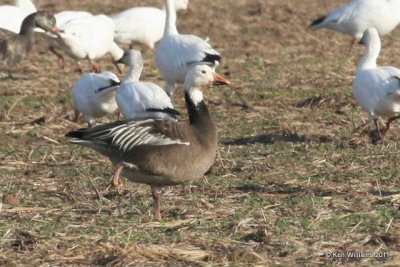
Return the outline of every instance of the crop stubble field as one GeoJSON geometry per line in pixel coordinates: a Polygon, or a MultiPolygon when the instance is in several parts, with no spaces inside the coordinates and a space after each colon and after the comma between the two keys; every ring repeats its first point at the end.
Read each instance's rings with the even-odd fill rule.
{"type": "MultiPolygon", "coordinates": [[[[178,27],[181,33],[191,33],[207,38],[222,53],[224,60],[218,71],[231,79],[232,86],[206,89],[205,95],[210,109],[219,126],[220,140],[217,159],[210,173],[203,179],[181,186],[164,188],[161,223],[154,220],[151,211],[151,197],[148,186],[134,184],[122,178],[123,187],[120,196],[108,187],[112,167],[107,159],[91,150],[70,145],[64,135],[67,131],[84,126],[72,122],[70,88],[79,75],[72,70],[71,62],[65,71],[58,68],[56,58],[47,49],[46,40],[38,35],[35,49],[15,72],[18,80],[0,80],[0,190],[4,201],[0,217],[0,265],[10,266],[69,265],[109,265],[114,266],[163,264],[171,266],[234,265],[364,265],[395,265],[400,262],[400,174],[398,168],[398,127],[388,134],[383,144],[373,145],[369,137],[373,125],[352,98],[351,85],[363,47],[356,45],[350,48],[350,37],[325,30],[312,32],[307,29],[308,23],[336,5],[338,1],[260,0],[237,1],[191,0],[194,12],[178,14],[178,27]],[[350,251],[363,252],[382,252],[374,257],[326,257],[329,253],[350,251]]],[[[160,5],[155,1],[76,1],[36,0],[37,6],[54,11],[71,9],[110,14],[134,5],[160,5]]],[[[400,30],[383,38],[383,49],[379,61],[383,65],[400,66],[400,30]]],[[[146,62],[141,79],[162,83],[154,62],[153,52],[139,45],[146,62]]],[[[178,110],[186,111],[180,87],[173,100],[178,110]]],[[[107,57],[99,61],[102,69],[115,70],[107,57]]],[[[116,120],[116,115],[102,120],[116,120]]],[[[87,62],[82,65],[88,70],[87,62]]]]}

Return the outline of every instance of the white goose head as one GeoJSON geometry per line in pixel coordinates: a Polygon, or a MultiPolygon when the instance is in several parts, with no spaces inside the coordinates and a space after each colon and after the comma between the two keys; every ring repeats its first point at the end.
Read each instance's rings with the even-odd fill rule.
{"type": "Polygon", "coordinates": [[[123,80],[123,82],[138,81],[143,68],[143,59],[140,51],[133,49],[124,52],[123,56],[115,63],[125,64],[123,65],[129,66],[129,70],[127,74],[123,80]]]}
{"type": "Polygon", "coordinates": [[[189,70],[186,74],[184,84],[185,92],[190,98],[194,105],[196,106],[203,101],[203,97],[202,88],[206,86],[213,85],[226,85],[230,84],[229,80],[220,75],[215,72],[215,69],[207,65],[196,65],[189,70]]]}
{"type": "Polygon", "coordinates": [[[138,66],[143,65],[143,59],[140,51],[134,49],[130,49],[130,50],[125,51],[122,56],[117,62],[123,64],[127,66],[138,66]]]}
{"type": "Polygon", "coordinates": [[[369,68],[375,68],[376,66],[376,61],[379,55],[381,48],[381,43],[380,38],[378,32],[375,28],[370,28],[365,31],[361,40],[360,39],[360,44],[362,44],[366,46],[366,50],[363,57],[360,62],[359,67],[364,69],[369,68]]]}

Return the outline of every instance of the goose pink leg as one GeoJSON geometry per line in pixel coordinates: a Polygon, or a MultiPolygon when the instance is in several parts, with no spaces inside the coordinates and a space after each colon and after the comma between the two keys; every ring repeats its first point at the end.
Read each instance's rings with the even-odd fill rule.
{"type": "Polygon", "coordinates": [[[123,165],[122,165],[118,163],[115,166],[114,172],[111,179],[111,185],[116,188],[119,186],[119,177],[121,172],[123,168],[123,165]]]}
{"type": "Polygon", "coordinates": [[[386,123],[386,130],[388,131],[390,129],[391,123],[400,118],[400,115],[398,115],[396,116],[390,117],[386,123]]]}
{"type": "Polygon", "coordinates": [[[161,198],[160,193],[160,189],[161,188],[152,186],[151,188],[153,200],[153,205],[155,217],[158,221],[161,221],[160,206],[160,202],[161,198]]]}

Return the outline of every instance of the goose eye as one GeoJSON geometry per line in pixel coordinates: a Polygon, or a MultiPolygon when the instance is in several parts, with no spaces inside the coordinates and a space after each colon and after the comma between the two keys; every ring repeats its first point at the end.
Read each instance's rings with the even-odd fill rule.
{"type": "Polygon", "coordinates": [[[202,74],[206,74],[206,71],[204,70],[201,71],[202,74]]]}

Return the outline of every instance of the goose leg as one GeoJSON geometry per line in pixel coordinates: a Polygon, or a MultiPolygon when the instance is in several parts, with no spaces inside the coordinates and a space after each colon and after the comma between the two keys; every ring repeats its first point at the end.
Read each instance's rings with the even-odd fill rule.
{"type": "Polygon", "coordinates": [[[164,88],[165,91],[169,97],[172,97],[173,93],[173,92],[175,89],[175,83],[166,82],[164,88]]]}
{"type": "Polygon", "coordinates": [[[159,187],[151,186],[151,190],[153,199],[153,203],[155,218],[159,221],[161,221],[160,206],[160,197],[161,199],[160,193],[160,189],[159,187]]]}
{"type": "Polygon", "coordinates": [[[111,185],[116,188],[119,186],[119,177],[121,172],[123,168],[123,165],[119,163],[118,162],[115,166],[114,172],[111,179],[111,185]]]}
{"type": "Polygon", "coordinates": [[[96,63],[95,65],[89,57],[86,59],[88,59],[90,66],[91,67],[93,72],[98,73],[100,72],[98,66],[96,66],[96,63]]]}
{"type": "Polygon", "coordinates": [[[380,127],[379,123],[379,119],[378,118],[374,118],[373,120],[378,133],[378,137],[376,141],[379,142],[383,140],[383,138],[380,127]]]}
{"type": "Polygon", "coordinates": [[[357,41],[357,39],[356,38],[352,38],[349,48],[351,49],[355,46],[354,45],[357,41]]]}
{"type": "Polygon", "coordinates": [[[65,67],[65,60],[63,56],[61,55],[63,54],[58,53],[52,45],[51,47],[50,45],[49,50],[58,57],[58,64],[61,69],[64,69],[65,67]]]}
{"type": "Polygon", "coordinates": [[[79,61],[77,61],[76,64],[76,66],[74,70],[76,72],[80,72],[78,73],[83,74],[83,70],[81,66],[81,62],[79,61]]]}
{"type": "Polygon", "coordinates": [[[386,130],[387,132],[390,128],[392,122],[400,118],[400,115],[395,115],[397,116],[390,117],[386,123],[386,130]]]}
{"type": "Polygon", "coordinates": [[[83,114],[76,110],[74,110],[74,117],[75,115],[74,120],[74,122],[79,123],[81,122],[83,118],[83,114]]]}

